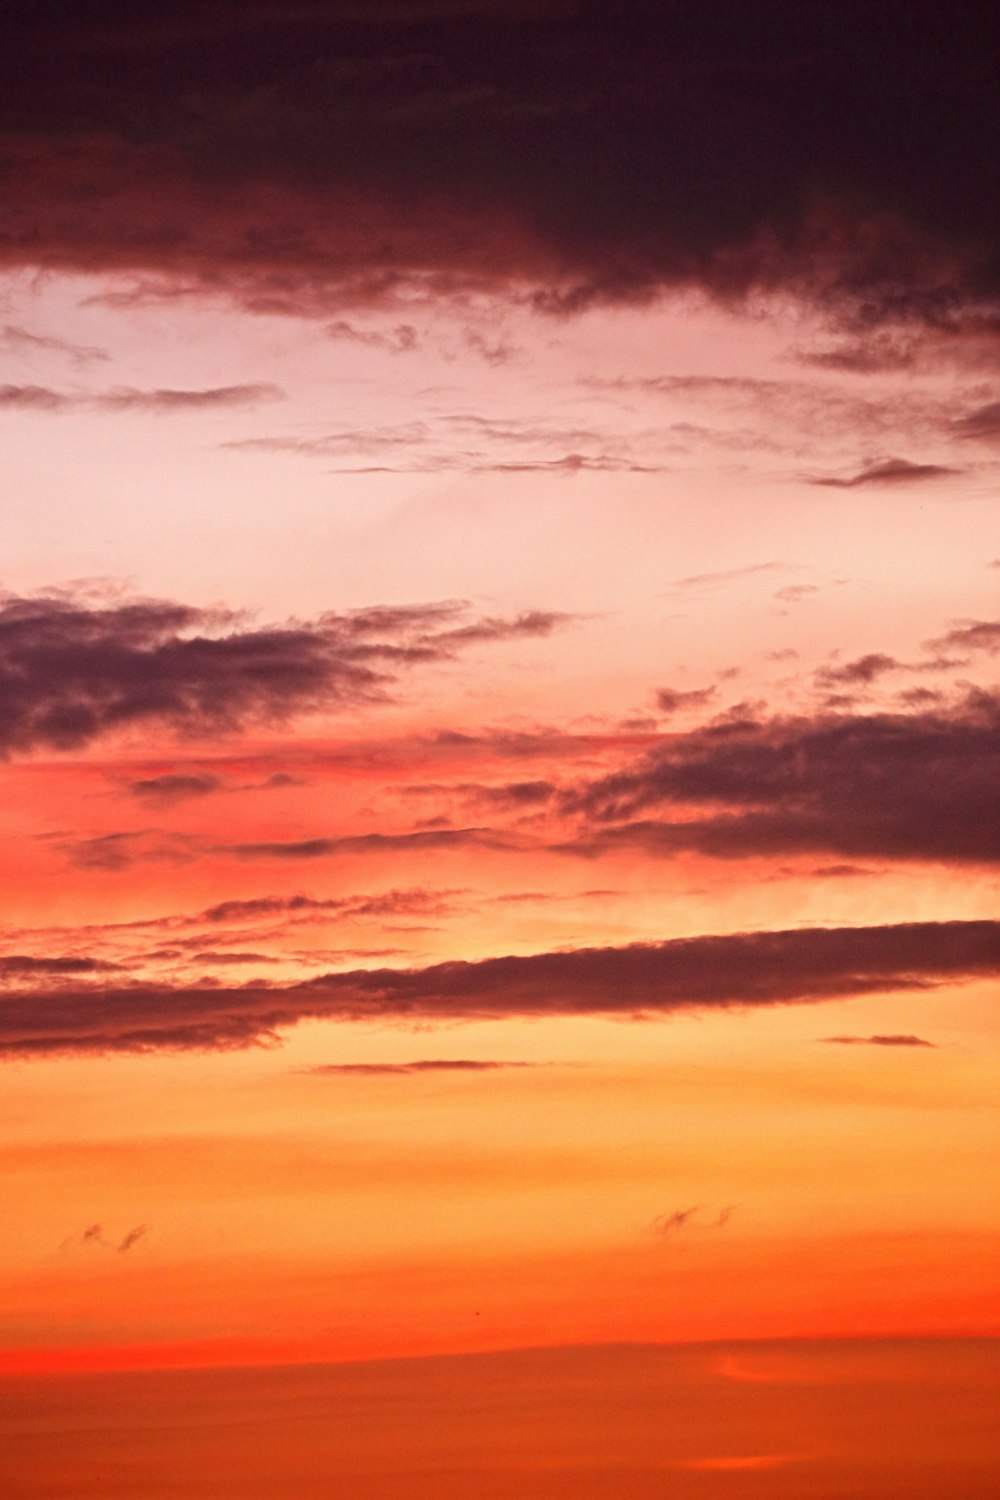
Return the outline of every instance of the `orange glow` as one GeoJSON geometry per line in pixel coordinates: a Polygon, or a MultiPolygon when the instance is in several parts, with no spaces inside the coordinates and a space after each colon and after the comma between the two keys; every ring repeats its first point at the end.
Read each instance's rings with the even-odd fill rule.
{"type": "Polygon", "coordinates": [[[987,1500],[987,1342],[1000,1336],[998,1067],[1000,281],[992,219],[988,7],[920,6],[911,26],[882,29],[886,7],[753,6],[431,0],[204,6],[165,0],[158,6],[18,6],[0,25],[0,188],[0,411],[5,503],[0,610],[0,1367],[0,1493],[16,1500],[227,1500],[331,1500],[620,1500],[987,1500]]]}

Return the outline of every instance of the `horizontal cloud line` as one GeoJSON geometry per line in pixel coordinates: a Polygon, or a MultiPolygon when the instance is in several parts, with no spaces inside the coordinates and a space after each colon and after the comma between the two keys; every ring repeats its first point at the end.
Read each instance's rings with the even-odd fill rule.
{"type": "Polygon", "coordinates": [[[9,994],[0,1008],[0,1055],[25,1058],[55,1053],[149,1052],[185,1049],[228,1049],[277,1043],[280,1032],[304,1020],[367,1021],[462,1020],[541,1016],[605,1016],[637,1020],[680,1012],[835,1000],[876,993],[924,991],[944,983],[1000,975],[1000,923],[986,920],[750,932],[466,961],[448,961],[417,969],[380,969],[337,972],[288,987],[182,988],[97,985],[9,994]]]}
{"type": "Polygon", "coordinates": [[[84,746],[105,734],[140,723],[159,722],[187,732],[204,733],[287,720],[290,716],[384,701],[402,672],[422,665],[452,661],[458,653],[483,644],[546,637],[570,619],[554,611],[528,610],[509,618],[473,616],[466,601],[381,606],[322,614],[315,620],[254,628],[236,611],[141,598],[93,605],[67,591],[32,597],[0,596],[0,755],[45,746],[63,750],[84,746]]]}

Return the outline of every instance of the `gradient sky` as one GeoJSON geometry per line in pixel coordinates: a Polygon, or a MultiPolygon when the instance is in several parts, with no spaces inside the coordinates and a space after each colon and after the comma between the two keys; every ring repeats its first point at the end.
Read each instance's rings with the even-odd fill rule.
{"type": "Polygon", "coordinates": [[[991,1454],[982,1418],[997,1311],[1000,765],[1000,253],[1000,29],[995,5],[873,1],[317,0],[299,4],[33,0],[6,10],[0,52],[0,419],[5,501],[0,606],[1,1357],[15,1495],[74,1496],[155,1494],[164,1459],[140,1419],[153,1400],[176,1412],[175,1474],[219,1498],[228,1449],[204,1449],[191,1403],[242,1411],[251,1369],[265,1416],[244,1494],[318,1495],[333,1465],[369,1494],[513,1493],[841,1496],[881,1495],[901,1431],[945,1422],[953,1440],[914,1455],[911,1496],[986,1495],[991,1454]],[[348,1381],[364,1433],[405,1408],[394,1460],[316,1437],[348,1381]],[[86,1447],[46,1451],[77,1402],[129,1438],[118,1469],[86,1447]],[[814,1386],[882,1392],[884,1436],[848,1414],[821,1439],[814,1386]],[[456,1436],[422,1445],[405,1426],[437,1387],[456,1436]],[[528,1454],[520,1471],[482,1444],[486,1414],[528,1454]],[[744,1431],[731,1384],[768,1390],[758,1429],[744,1431]],[[623,1426],[586,1416],[606,1387],[623,1426]],[[645,1431],[658,1402],[673,1415],[661,1443],[645,1431]]]}

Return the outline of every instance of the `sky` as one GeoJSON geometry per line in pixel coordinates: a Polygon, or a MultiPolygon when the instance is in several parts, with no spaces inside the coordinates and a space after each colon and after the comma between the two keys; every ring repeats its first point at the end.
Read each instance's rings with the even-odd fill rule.
{"type": "Polygon", "coordinates": [[[241,1453],[240,1495],[326,1495],[334,1469],[370,1496],[687,1494],[856,1498],[885,1493],[907,1432],[912,1497],[989,1494],[998,1276],[1000,449],[1000,27],[994,5],[933,0],[661,0],[164,1],[38,0],[6,7],[0,51],[0,452],[5,496],[0,584],[0,1180],[0,1429],[15,1497],[201,1493],[221,1500],[241,1453]]]}

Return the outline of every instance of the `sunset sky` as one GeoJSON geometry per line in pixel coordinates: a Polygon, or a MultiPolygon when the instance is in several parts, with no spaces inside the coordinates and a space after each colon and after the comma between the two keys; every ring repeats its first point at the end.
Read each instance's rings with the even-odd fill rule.
{"type": "Polygon", "coordinates": [[[6,8],[0,51],[0,421],[4,498],[0,607],[0,1122],[0,1468],[14,1497],[594,1497],[886,1497],[927,1500],[994,1494],[998,1311],[1000,862],[1000,12],[985,0],[594,0],[35,0],[6,8]]]}

